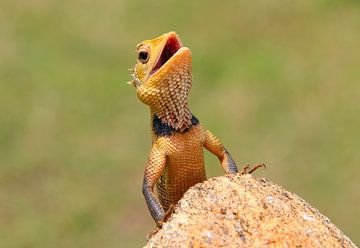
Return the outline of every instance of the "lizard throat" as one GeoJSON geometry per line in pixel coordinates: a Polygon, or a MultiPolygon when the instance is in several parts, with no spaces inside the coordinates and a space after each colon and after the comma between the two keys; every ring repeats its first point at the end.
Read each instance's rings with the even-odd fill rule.
{"type": "Polygon", "coordinates": [[[141,101],[149,106],[153,117],[154,113],[163,123],[168,125],[175,130],[182,132],[191,126],[192,115],[188,105],[188,96],[191,86],[192,80],[190,68],[190,64],[180,64],[160,77],[155,75],[137,89],[137,95],[141,101]]]}
{"type": "Polygon", "coordinates": [[[185,133],[185,132],[189,131],[191,127],[199,124],[199,120],[193,115],[191,115],[190,124],[189,126],[182,131],[174,129],[173,127],[166,123],[163,123],[161,119],[158,118],[156,114],[153,115],[152,125],[152,129],[155,135],[164,137],[165,136],[169,136],[177,132],[185,133]]]}
{"type": "Polygon", "coordinates": [[[161,123],[167,126],[173,130],[177,132],[183,132],[191,127],[193,115],[192,114],[188,107],[187,103],[185,103],[185,105],[181,107],[177,106],[161,106],[161,108],[157,108],[156,110],[152,108],[151,107],[151,112],[153,116],[157,118],[161,123]]]}

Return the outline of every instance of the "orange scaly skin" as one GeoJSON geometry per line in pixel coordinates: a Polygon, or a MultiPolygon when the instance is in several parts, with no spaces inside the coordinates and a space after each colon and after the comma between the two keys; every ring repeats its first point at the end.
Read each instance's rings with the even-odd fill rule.
{"type": "Polygon", "coordinates": [[[167,211],[171,205],[176,204],[186,191],[195,184],[206,180],[203,151],[203,146],[219,158],[225,173],[237,173],[238,171],[234,161],[218,139],[209,131],[203,128],[188,108],[188,95],[192,84],[191,67],[191,52],[187,47],[183,47],[180,40],[175,32],[170,32],[151,40],[144,41],[137,45],[137,52],[138,60],[133,70],[133,80],[131,84],[135,85],[138,98],[144,103],[150,107],[152,138],[152,147],[146,165],[143,184],[143,191],[150,213],[157,224],[160,225],[167,211]],[[157,189],[158,197],[153,193],[155,184],[157,189]]]}

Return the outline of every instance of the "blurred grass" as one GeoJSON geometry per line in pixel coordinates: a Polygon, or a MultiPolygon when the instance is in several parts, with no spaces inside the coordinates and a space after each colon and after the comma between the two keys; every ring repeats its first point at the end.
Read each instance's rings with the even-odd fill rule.
{"type": "MultiPolygon", "coordinates": [[[[357,170],[360,160],[360,69],[360,6],[358,1],[265,1],[195,1],[191,2],[169,1],[47,1],[43,0],[17,1],[4,0],[0,4],[0,173],[0,247],[138,247],[145,243],[144,235],[154,227],[141,193],[143,167],[150,145],[148,109],[137,100],[134,89],[121,83],[130,79],[127,69],[135,63],[134,46],[141,40],[151,38],[171,30],[176,30],[193,53],[194,83],[190,101],[192,110],[207,127],[220,137],[240,165],[264,161],[268,164],[268,171],[256,172],[300,195],[326,215],[359,245],[360,219],[360,178],[357,170]]],[[[212,155],[206,154],[209,177],[223,174],[217,161],[212,155]]]]}

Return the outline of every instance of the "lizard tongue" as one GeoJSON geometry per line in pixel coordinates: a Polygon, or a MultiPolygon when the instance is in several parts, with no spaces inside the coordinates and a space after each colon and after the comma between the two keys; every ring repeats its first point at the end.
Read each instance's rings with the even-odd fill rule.
{"type": "Polygon", "coordinates": [[[175,54],[181,47],[181,45],[179,41],[176,36],[170,36],[167,41],[159,57],[157,62],[151,72],[150,75],[154,74],[157,70],[158,70],[175,54]]]}

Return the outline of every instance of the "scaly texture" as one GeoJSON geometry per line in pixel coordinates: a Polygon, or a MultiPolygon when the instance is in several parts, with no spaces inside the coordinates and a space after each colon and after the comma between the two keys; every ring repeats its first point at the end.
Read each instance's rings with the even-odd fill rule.
{"type": "Polygon", "coordinates": [[[158,232],[147,242],[147,247],[280,247],[356,247],[330,220],[309,204],[298,196],[264,179],[258,179],[249,175],[241,176],[237,174],[213,178],[203,183],[196,185],[187,191],[179,203],[174,213],[158,232]]]}
{"type": "Polygon", "coordinates": [[[166,212],[172,204],[176,204],[186,191],[193,185],[206,179],[203,150],[204,147],[218,157],[226,173],[234,173],[238,171],[234,161],[218,139],[210,132],[202,127],[197,119],[190,111],[188,105],[188,95],[192,84],[191,65],[191,51],[182,45],[180,40],[175,32],[170,32],[151,40],[144,41],[137,45],[137,52],[138,60],[133,70],[133,80],[131,84],[135,85],[138,98],[144,103],[150,107],[152,135],[152,146],[145,169],[143,185],[143,191],[150,213],[157,224],[161,225],[166,212]],[[155,184],[157,189],[158,197],[153,193],[155,184]]]}

